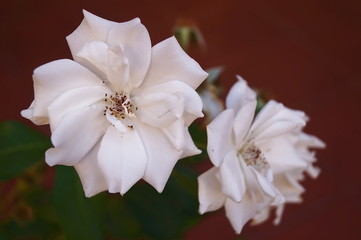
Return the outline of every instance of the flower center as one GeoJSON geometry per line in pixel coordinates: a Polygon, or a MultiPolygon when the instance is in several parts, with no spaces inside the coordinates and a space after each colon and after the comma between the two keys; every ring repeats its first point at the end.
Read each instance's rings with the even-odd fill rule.
{"type": "MultiPolygon", "coordinates": [[[[108,113],[112,116],[113,116],[119,120],[122,120],[128,118],[136,118],[135,111],[138,110],[138,109],[132,101],[127,93],[121,93],[115,92],[115,94],[109,95],[106,92],[105,96],[104,100],[106,104],[104,111],[104,117],[108,113]]],[[[134,127],[132,125],[128,125],[129,129],[130,128],[134,127]]]]}
{"type": "Polygon", "coordinates": [[[247,144],[245,148],[241,148],[239,151],[239,154],[241,154],[245,162],[248,166],[252,166],[257,170],[261,172],[261,171],[266,169],[270,167],[269,163],[266,160],[262,152],[254,143],[249,143],[251,144],[247,144]]]}

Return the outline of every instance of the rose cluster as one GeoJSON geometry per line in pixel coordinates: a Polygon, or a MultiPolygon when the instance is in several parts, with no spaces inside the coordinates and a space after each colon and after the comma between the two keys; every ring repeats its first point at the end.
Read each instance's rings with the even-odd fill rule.
{"type": "MultiPolygon", "coordinates": [[[[28,109],[22,111],[22,115],[38,125],[49,124],[52,134],[51,139],[54,146],[46,151],[46,162],[51,166],[59,164],[74,166],[79,175],[86,196],[91,197],[103,191],[126,193],[138,180],[143,179],[154,187],[157,191],[162,192],[174,166],[179,159],[200,153],[187,129],[196,118],[203,117],[201,96],[194,90],[207,78],[207,73],[191,58],[184,52],[174,37],[168,38],[152,47],[148,31],[137,18],[127,22],[119,23],[106,20],[84,11],[84,19],[80,25],[67,39],[73,58],[57,60],[41,66],[34,70],[34,100],[28,109]]],[[[276,208],[277,218],[275,222],[279,222],[285,203],[301,201],[300,195],[304,190],[299,182],[307,171],[313,178],[318,175],[319,169],[313,166],[316,157],[310,149],[325,146],[320,140],[301,131],[308,119],[303,112],[290,109],[274,101],[269,101],[255,117],[256,93],[238,76],[238,81],[231,89],[226,100],[226,109],[216,116],[207,127],[208,143],[207,151],[214,167],[198,177],[199,189],[200,213],[216,210],[225,205],[227,216],[235,230],[240,233],[244,224],[252,218],[256,224],[267,219],[272,208],[276,208]]]]}

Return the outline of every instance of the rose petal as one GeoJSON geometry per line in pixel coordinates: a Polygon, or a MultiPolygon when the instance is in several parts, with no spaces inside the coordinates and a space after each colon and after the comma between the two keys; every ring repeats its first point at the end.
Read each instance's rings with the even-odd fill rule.
{"type": "Polygon", "coordinates": [[[118,44],[119,45],[113,45],[108,48],[107,53],[107,70],[106,68],[107,78],[112,85],[112,89],[116,92],[130,92],[132,87],[130,81],[130,72],[129,60],[125,54],[124,49],[122,45],[118,44]]]}
{"type": "Polygon", "coordinates": [[[144,143],[144,146],[147,153],[148,161],[144,175],[143,179],[153,186],[158,192],[162,192],[174,166],[180,157],[182,151],[178,151],[170,142],[166,136],[157,128],[140,123],[136,123],[135,125],[144,143]]]}
{"type": "Polygon", "coordinates": [[[201,153],[201,150],[198,149],[194,143],[190,134],[187,127],[186,129],[185,127],[185,143],[184,147],[183,152],[180,158],[183,158],[199,154],[201,153]]]}
{"type": "Polygon", "coordinates": [[[124,134],[118,132],[116,128],[112,126],[109,126],[102,140],[98,154],[98,163],[108,184],[108,188],[110,193],[120,192],[122,195],[128,191],[137,181],[143,177],[147,162],[147,155],[141,139],[138,134],[137,130],[135,129],[124,134]]]}
{"type": "Polygon", "coordinates": [[[104,133],[105,130],[109,123],[106,119],[102,117],[102,111],[96,106],[91,106],[73,112],[66,115],[58,125],[56,129],[52,134],[51,139],[55,148],[51,148],[46,151],[46,162],[51,166],[58,164],[71,166],[82,159],[93,147],[99,139],[104,133]]]}
{"type": "Polygon", "coordinates": [[[200,214],[211,211],[214,211],[222,207],[224,204],[226,197],[222,194],[221,187],[220,183],[216,176],[217,170],[217,168],[213,167],[198,177],[198,183],[199,187],[198,190],[199,200],[200,204],[199,209],[200,214]]]}
{"type": "Polygon", "coordinates": [[[107,74],[106,76],[107,70],[108,46],[106,43],[98,41],[92,41],[84,44],[83,48],[77,53],[78,61],[80,63],[84,66],[85,66],[100,78],[101,80],[106,81],[107,79],[107,74]]]}
{"type": "Polygon", "coordinates": [[[143,83],[141,87],[143,88],[154,85],[166,82],[175,80],[184,82],[190,86],[195,89],[207,78],[208,74],[200,67],[198,63],[188,56],[183,50],[177,41],[175,37],[171,37],[159,43],[152,48],[152,60],[150,65],[149,70],[143,83]]]}
{"type": "MultiPolygon", "coordinates": [[[[182,117],[185,121],[188,127],[196,118],[204,116],[202,112],[202,101],[200,97],[197,92],[186,84],[182,82],[178,81],[170,81],[145,88],[141,87],[139,91],[135,93],[139,96],[144,96],[156,93],[160,93],[172,95],[176,95],[178,99],[182,99],[181,105],[184,103],[184,113],[182,117]],[[190,114],[184,114],[188,112],[190,114]]],[[[180,117],[182,116],[177,116],[180,117]]]]}
{"type": "Polygon", "coordinates": [[[118,23],[111,21],[99,17],[83,9],[84,18],[83,20],[76,30],[67,37],[66,39],[70,48],[73,58],[78,62],[78,58],[77,53],[83,48],[86,43],[93,41],[97,41],[106,42],[109,30],[118,23]]]}
{"type": "Polygon", "coordinates": [[[233,126],[236,146],[241,146],[242,142],[246,139],[246,136],[249,130],[253,120],[255,114],[255,110],[257,102],[255,100],[245,103],[242,107],[241,106],[235,117],[233,126]]]}
{"type": "Polygon", "coordinates": [[[219,172],[222,189],[222,193],[236,202],[240,202],[242,200],[245,193],[247,189],[245,180],[244,175],[240,166],[239,160],[235,151],[231,151],[226,154],[222,163],[221,163],[219,172]]]}
{"type": "Polygon", "coordinates": [[[104,177],[102,172],[99,167],[97,157],[100,145],[98,142],[93,148],[85,157],[74,165],[75,168],[80,178],[86,197],[91,197],[103,191],[107,190],[107,184],[104,177]]]}
{"type": "Polygon", "coordinates": [[[242,106],[249,102],[253,102],[256,101],[256,93],[249,87],[248,87],[247,83],[242,77],[238,76],[237,75],[238,82],[234,84],[232,88],[230,90],[226,98],[226,107],[229,109],[234,109],[235,112],[238,112],[242,106]]]}
{"type": "Polygon", "coordinates": [[[131,82],[130,83],[132,88],[137,88],[142,83],[147,72],[150,64],[151,56],[151,43],[148,31],[140,22],[139,17],[131,21],[123,23],[119,23],[110,30],[108,37],[107,42],[109,46],[116,45],[122,46],[124,54],[129,61],[129,74],[131,82]]]}
{"type": "Polygon", "coordinates": [[[139,120],[143,122],[151,125],[157,127],[167,127],[183,115],[184,107],[184,103],[183,98],[176,95],[161,92],[157,92],[134,98],[133,97],[134,104],[138,107],[137,116],[139,120]]]}
{"type": "MultiPolygon", "coordinates": [[[[35,99],[31,106],[32,110],[32,115],[30,120],[34,119],[35,123],[40,121],[43,125],[48,123],[48,107],[55,99],[68,90],[80,87],[93,86],[99,86],[102,84],[100,79],[87,69],[75,62],[67,59],[54,61],[41,66],[34,70],[33,81],[34,79],[34,91],[35,99]]],[[[23,116],[29,115],[29,112],[23,116]]]]}
{"type": "Polygon", "coordinates": [[[246,194],[242,200],[242,201],[238,203],[231,200],[232,199],[227,199],[225,203],[225,209],[227,218],[230,220],[232,226],[238,235],[242,231],[243,227],[256,213],[259,209],[262,209],[259,205],[246,194]]]}
{"type": "Polygon", "coordinates": [[[307,163],[300,157],[291,141],[285,136],[280,136],[272,139],[271,141],[267,141],[262,144],[258,145],[264,156],[266,160],[270,165],[272,170],[275,175],[292,171],[299,169],[299,170],[303,170],[307,168],[307,163]]]}
{"type": "Polygon", "coordinates": [[[306,124],[305,119],[305,115],[298,111],[292,111],[286,108],[281,104],[274,101],[269,101],[262,109],[257,116],[252,126],[250,131],[253,135],[253,137],[258,139],[258,141],[275,137],[294,131],[301,128],[306,124]]]}
{"type": "Polygon", "coordinates": [[[235,147],[232,138],[232,128],[233,124],[234,116],[234,111],[231,109],[227,109],[219,114],[207,127],[207,134],[208,138],[207,151],[211,161],[216,166],[220,166],[226,153],[231,150],[235,147]]]}
{"type": "MultiPolygon", "coordinates": [[[[83,108],[89,107],[98,102],[103,100],[105,93],[109,94],[109,90],[104,86],[90,86],[86,87],[81,87],[69,90],[64,93],[57,98],[48,108],[50,126],[53,133],[59,124],[61,123],[64,117],[68,114],[83,108]]],[[[101,113],[102,110],[102,104],[96,106],[101,113]]],[[[102,117],[100,113],[99,117],[102,117]]]]}
{"type": "Polygon", "coordinates": [[[178,119],[170,125],[166,127],[161,129],[164,134],[172,144],[174,148],[178,151],[183,151],[183,150],[185,146],[185,136],[186,136],[185,132],[184,123],[183,119],[178,119]]]}

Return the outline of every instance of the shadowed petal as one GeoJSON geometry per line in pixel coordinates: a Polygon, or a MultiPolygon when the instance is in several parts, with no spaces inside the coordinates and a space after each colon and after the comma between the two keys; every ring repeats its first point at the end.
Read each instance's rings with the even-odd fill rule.
{"type": "Polygon", "coordinates": [[[216,169],[218,168],[213,167],[198,177],[198,186],[199,184],[198,192],[200,205],[199,210],[200,214],[211,211],[215,211],[223,206],[226,198],[224,194],[222,194],[221,187],[221,185],[216,175],[218,170],[216,169]]]}
{"type": "Polygon", "coordinates": [[[208,138],[207,151],[209,155],[210,159],[215,166],[220,166],[226,153],[231,150],[235,148],[232,138],[232,133],[233,135],[232,128],[234,119],[234,111],[231,109],[227,109],[219,114],[207,127],[207,134],[208,138]]]}
{"type": "Polygon", "coordinates": [[[246,191],[246,186],[245,177],[243,173],[239,162],[240,160],[237,156],[235,151],[229,151],[225,156],[223,161],[220,166],[219,174],[222,187],[222,193],[236,202],[240,202],[242,199],[246,191]]]}
{"type": "Polygon", "coordinates": [[[198,149],[194,143],[188,130],[188,128],[185,128],[185,145],[183,151],[183,152],[180,158],[183,158],[199,154],[201,153],[201,150],[198,149]]]}
{"type": "Polygon", "coordinates": [[[107,190],[107,184],[104,177],[102,172],[98,164],[98,154],[100,143],[97,143],[93,148],[85,157],[74,165],[75,168],[80,178],[86,197],[91,197],[103,191],[107,190]]]}

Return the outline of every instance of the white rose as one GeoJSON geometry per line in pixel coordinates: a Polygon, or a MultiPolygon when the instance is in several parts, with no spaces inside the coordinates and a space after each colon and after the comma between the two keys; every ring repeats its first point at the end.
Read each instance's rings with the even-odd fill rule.
{"type": "Polygon", "coordinates": [[[125,193],[135,183],[142,178],[161,192],[177,160],[200,152],[195,146],[188,131],[188,126],[197,118],[203,116],[201,99],[195,90],[207,76],[200,66],[183,51],[174,36],[152,47],[149,34],[138,18],[122,23],[118,23],[106,20],[84,11],[84,20],[76,30],[67,38],[74,60],[63,59],[48,63],[35,69],[33,77],[35,98],[29,109],[22,111],[22,115],[37,124],[49,124],[52,132],[51,140],[54,146],[46,152],[46,161],[50,166],[58,164],[75,166],[83,185],[86,196],[90,197],[102,191],[125,193]]]}

